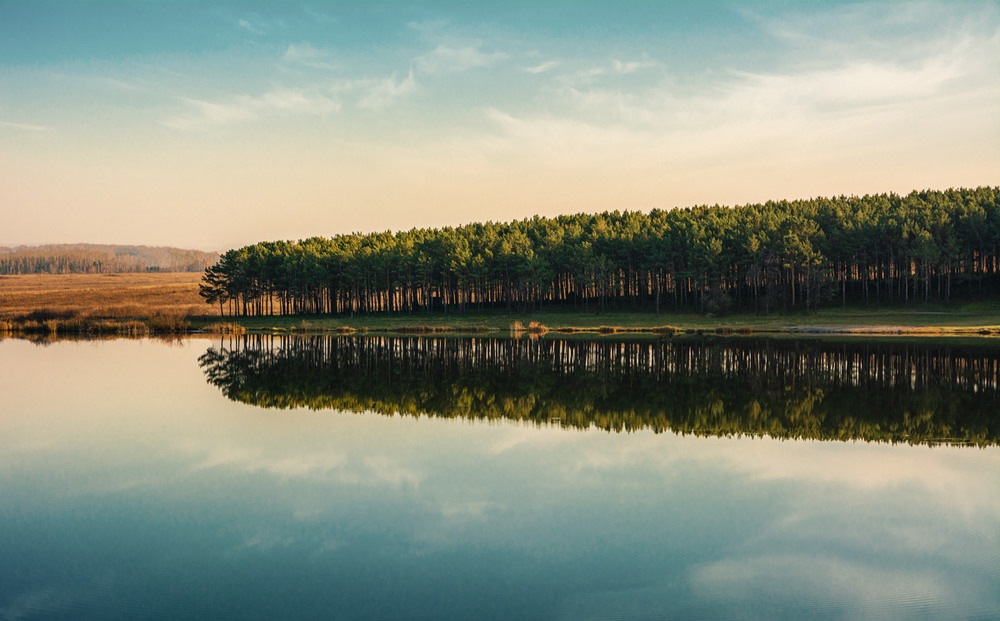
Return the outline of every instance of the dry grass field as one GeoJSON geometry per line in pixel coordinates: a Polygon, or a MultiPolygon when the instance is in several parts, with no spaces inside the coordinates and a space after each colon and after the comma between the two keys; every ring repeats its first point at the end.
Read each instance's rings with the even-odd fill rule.
{"type": "Polygon", "coordinates": [[[198,272],[177,272],[172,273],[96,274],[41,274],[0,276],[0,319],[14,319],[29,316],[108,318],[116,319],[146,317],[206,315],[218,315],[219,309],[204,303],[197,293],[202,274],[198,272]]]}

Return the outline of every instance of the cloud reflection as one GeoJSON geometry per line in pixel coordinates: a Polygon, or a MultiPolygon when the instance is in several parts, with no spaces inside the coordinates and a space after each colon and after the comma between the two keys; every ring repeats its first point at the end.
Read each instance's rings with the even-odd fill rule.
{"type": "Polygon", "coordinates": [[[261,449],[252,447],[216,446],[206,449],[207,455],[191,467],[194,472],[221,467],[228,467],[247,472],[262,472],[281,477],[308,477],[327,473],[339,469],[347,463],[347,456],[336,452],[322,452],[300,455],[264,455],[261,449]]]}
{"type": "Polygon", "coordinates": [[[757,608],[760,616],[760,602],[767,602],[772,610],[800,610],[806,617],[820,612],[841,618],[881,618],[898,615],[908,617],[902,610],[919,610],[932,616],[952,614],[965,608],[965,603],[961,595],[964,590],[947,573],[926,570],[911,572],[881,569],[871,565],[828,556],[784,555],[764,555],[737,560],[727,559],[701,566],[692,571],[691,584],[697,594],[733,611],[757,608]]]}

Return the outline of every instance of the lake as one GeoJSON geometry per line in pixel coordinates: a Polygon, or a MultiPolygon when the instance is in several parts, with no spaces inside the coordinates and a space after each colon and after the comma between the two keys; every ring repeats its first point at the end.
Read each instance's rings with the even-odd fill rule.
{"type": "Polygon", "coordinates": [[[675,338],[646,340],[239,336],[175,340],[53,341],[0,340],[0,619],[730,619],[994,619],[1000,616],[1000,347],[989,340],[675,338]]]}

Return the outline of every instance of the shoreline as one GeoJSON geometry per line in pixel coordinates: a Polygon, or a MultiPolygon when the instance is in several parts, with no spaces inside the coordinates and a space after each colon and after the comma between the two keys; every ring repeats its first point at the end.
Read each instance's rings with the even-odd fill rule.
{"type": "MultiPolygon", "coordinates": [[[[64,318],[0,320],[0,338],[38,335],[92,337],[112,336],[135,337],[167,335],[180,336],[242,334],[297,335],[405,335],[409,336],[460,335],[520,336],[539,337],[546,335],[557,336],[600,337],[633,335],[664,337],[687,335],[747,336],[875,336],[991,338],[1000,336],[1000,325],[985,324],[963,325],[843,324],[838,325],[818,324],[751,325],[739,322],[674,325],[647,321],[645,325],[591,325],[545,324],[535,319],[526,324],[512,318],[506,327],[484,323],[462,322],[409,323],[359,320],[339,321],[337,317],[292,318],[286,317],[224,319],[206,316],[161,316],[120,319],[75,316],[64,318]]],[[[641,320],[654,318],[638,316],[641,320]]]]}

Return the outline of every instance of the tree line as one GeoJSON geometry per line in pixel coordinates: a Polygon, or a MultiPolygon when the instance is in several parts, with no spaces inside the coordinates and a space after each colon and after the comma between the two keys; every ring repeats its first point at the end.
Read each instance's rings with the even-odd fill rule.
{"type": "Polygon", "coordinates": [[[365,234],[357,233],[290,241],[262,242],[225,252],[216,264],[205,270],[200,294],[225,314],[364,313],[410,314],[437,310],[462,313],[484,309],[528,312],[556,305],[592,313],[606,310],[695,311],[717,314],[733,310],[767,313],[777,311],[810,311],[823,305],[857,303],[880,305],[951,301],[953,296],[978,297],[1000,293],[1000,186],[929,191],[770,202],[733,207],[707,206],[645,212],[624,211],[532,218],[506,223],[474,223],[463,226],[365,234]]]}
{"type": "Polygon", "coordinates": [[[26,246],[0,248],[0,275],[49,273],[56,274],[79,273],[128,273],[152,271],[177,272],[196,272],[204,270],[217,262],[220,253],[167,247],[131,246],[91,244],[58,244],[32,247],[26,246]]]}

